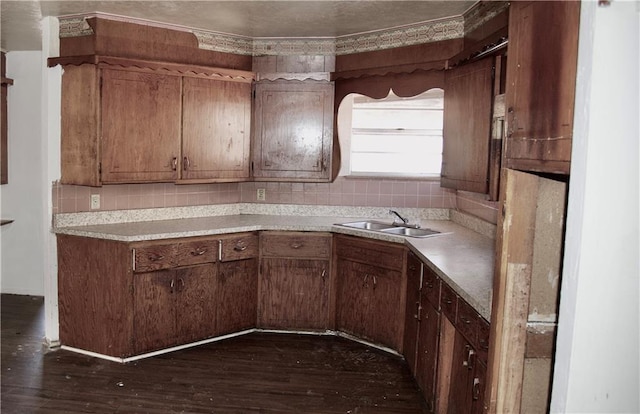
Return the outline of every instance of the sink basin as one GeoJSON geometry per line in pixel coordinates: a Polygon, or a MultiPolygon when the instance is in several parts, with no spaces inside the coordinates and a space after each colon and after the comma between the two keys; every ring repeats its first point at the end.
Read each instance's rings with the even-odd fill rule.
{"type": "Polygon", "coordinates": [[[380,230],[393,228],[392,224],[388,223],[373,221],[359,221],[357,222],[353,222],[341,224],[343,226],[361,229],[368,230],[380,230]]]}
{"type": "Polygon", "coordinates": [[[426,228],[420,228],[398,227],[384,229],[380,230],[385,233],[394,234],[405,236],[414,237],[426,237],[440,234],[440,232],[438,231],[426,228]]]}
{"type": "Polygon", "coordinates": [[[340,224],[342,226],[365,230],[375,231],[383,233],[403,236],[421,238],[433,236],[441,234],[441,232],[426,228],[418,228],[397,226],[390,223],[375,221],[370,221],[359,221],[340,224]]]}

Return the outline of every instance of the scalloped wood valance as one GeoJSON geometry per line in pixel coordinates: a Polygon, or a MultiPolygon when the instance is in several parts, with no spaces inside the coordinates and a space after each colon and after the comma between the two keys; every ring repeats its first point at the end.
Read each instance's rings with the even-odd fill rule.
{"type": "Polygon", "coordinates": [[[211,67],[195,65],[166,62],[135,59],[96,55],[85,55],[81,56],[50,58],[48,60],[48,66],[53,67],[57,65],[67,66],[68,65],[79,66],[85,64],[89,64],[98,65],[102,67],[115,67],[128,68],[136,70],[149,70],[176,76],[186,76],[210,78],[216,78],[227,81],[240,82],[251,82],[255,80],[255,73],[253,72],[232,69],[211,67]]]}

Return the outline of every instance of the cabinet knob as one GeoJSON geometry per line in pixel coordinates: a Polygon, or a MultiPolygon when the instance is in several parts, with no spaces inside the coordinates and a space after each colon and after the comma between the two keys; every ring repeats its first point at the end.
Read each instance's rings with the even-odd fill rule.
{"type": "Polygon", "coordinates": [[[159,254],[158,254],[153,253],[148,255],[148,260],[154,262],[159,261],[164,259],[164,256],[159,254]]]}
{"type": "Polygon", "coordinates": [[[194,256],[200,256],[206,253],[207,251],[207,249],[201,248],[200,247],[195,250],[190,252],[191,255],[194,256]]]}
{"type": "Polygon", "coordinates": [[[239,243],[233,248],[234,251],[239,252],[245,251],[247,248],[247,246],[239,243]]]}

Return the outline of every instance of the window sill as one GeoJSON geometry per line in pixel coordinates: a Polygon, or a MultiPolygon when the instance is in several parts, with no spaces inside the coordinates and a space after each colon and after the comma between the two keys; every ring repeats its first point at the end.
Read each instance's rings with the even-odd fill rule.
{"type": "Polygon", "coordinates": [[[343,178],[349,180],[361,180],[365,179],[372,180],[370,179],[385,180],[394,180],[415,181],[419,181],[440,182],[440,176],[429,176],[425,175],[419,176],[397,175],[391,175],[369,174],[352,174],[348,175],[339,176],[338,178],[343,178]]]}

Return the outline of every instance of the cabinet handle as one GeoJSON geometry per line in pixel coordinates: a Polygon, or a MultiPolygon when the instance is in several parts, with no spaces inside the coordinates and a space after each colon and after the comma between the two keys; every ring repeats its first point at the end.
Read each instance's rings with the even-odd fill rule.
{"type": "Polygon", "coordinates": [[[190,165],[190,161],[188,157],[186,156],[184,157],[183,158],[183,170],[186,171],[189,169],[190,165]]]}
{"type": "Polygon", "coordinates": [[[508,112],[508,123],[507,134],[507,138],[511,138],[516,128],[516,118],[514,108],[510,107],[507,112],[508,112]]]}
{"type": "Polygon", "coordinates": [[[326,272],[326,269],[323,269],[321,275],[321,277],[324,283],[325,280],[326,272]]]}
{"type": "Polygon", "coordinates": [[[475,401],[479,400],[480,394],[480,379],[476,377],[473,381],[473,392],[472,397],[474,401],[475,401]]]}
{"type": "Polygon", "coordinates": [[[365,287],[367,282],[367,280],[369,276],[368,274],[365,274],[363,281],[363,285],[361,286],[365,287]]]}
{"type": "Polygon", "coordinates": [[[238,243],[234,248],[233,250],[237,252],[241,252],[246,250],[248,246],[238,243]]]}
{"type": "Polygon", "coordinates": [[[473,349],[469,348],[467,358],[467,360],[463,362],[463,366],[465,366],[470,370],[474,369],[473,368],[475,356],[475,352],[473,349]]]}
{"type": "Polygon", "coordinates": [[[465,318],[461,316],[460,317],[461,321],[465,324],[471,324],[471,320],[465,318]]]}
{"type": "Polygon", "coordinates": [[[415,319],[419,321],[421,321],[421,306],[420,301],[415,301],[417,312],[414,316],[415,319]]]}
{"type": "Polygon", "coordinates": [[[290,246],[294,249],[298,249],[302,247],[303,247],[304,244],[302,243],[292,243],[290,246]]]}
{"type": "Polygon", "coordinates": [[[170,284],[170,293],[174,294],[174,289],[175,283],[174,279],[171,279],[170,284]]]}
{"type": "Polygon", "coordinates": [[[183,278],[179,278],[180,286],[179,292],[180,291],[181,293],[184,289],[185,285],[184,279],[183,278]]]}
{"type": "Polygon", "coordinates": [[[148,259],[153,262],[159,261],[165,258],[163,257],[165,256],[158,254],[153,253],[148,255],[148,259]]]}
{"type": "Polygon", "coordinates": [[[177,171],[177,164],[178,160],[177,157],[173,157],[172,160],[172,169],[173,171],[177,171]]]}
{"type": "Polygon", "coordinates": [[[218,242],[218,261],[222,261],[222,248],[223,242],[224,241],[220,240],[218,242]]]}
{"type": "Polygon", "coordinates": [[[376,289],[377,281],[375,274],[373,277],[373,287],[374,291],[376,289]]]}
{"type": "Polygon", "coordinates": [[[190,254],[193,256],[200,256],[206,253],[207,251],[207,249],[205,249],[198,247],[195,251],[191,251],[190,254]]]}

